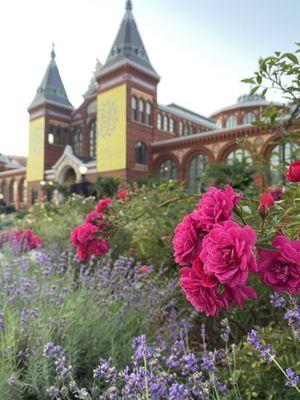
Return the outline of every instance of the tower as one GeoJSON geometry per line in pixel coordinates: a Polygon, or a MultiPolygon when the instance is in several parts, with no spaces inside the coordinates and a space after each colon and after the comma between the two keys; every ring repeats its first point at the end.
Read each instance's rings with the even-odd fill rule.
{"type": "Polygon", "coordinates": [[[130,178],[139,175],[144,175],[147,169],[147,165],[137,165],[135,155],[137,143],[144,143],[146,147],[151,143],[153,135],[154,110],[157,106],[157,85],[160,79],[158,75],[152,66],[139,32],[132,11],[132,5],[131,0],[127,0],[125,14],[110,52],[105,63],[98,74],[97,117],[97,172],[105,176],[118,176],[124,178],[130,178]]]}
{"type": "Polygon", "coordinates": [[[29,130],[29,152],[27,166],[28,200],[32,203],[40,188],[40,181],[44,180],[45,170],[50,169],[62,154],[65,146],[71,140],[70,131],[70,126],[71,114],[74,108],[69,100],[60,75],[55,59],[56,55],[53,47],[51,53],[51,58],[45,74],[33,100],[28,109],[30,117],[29,130]]]}

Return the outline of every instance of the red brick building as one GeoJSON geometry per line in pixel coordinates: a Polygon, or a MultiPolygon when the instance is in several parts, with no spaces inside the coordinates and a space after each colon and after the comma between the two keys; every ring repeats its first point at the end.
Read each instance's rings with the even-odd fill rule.
{"type": "Polygon", "coordinates": [[[222,163],[246,156],[251,160],[253,143],[265,158],[272,158],[272,162],[283,162],[291,156],[288,149],[284,146],[276,147],[273,141],[279,138],[263,131],[251,123],[260,118],[261,110],[269,104],[265,99],[257,95],[252,96],[246,95],[239,98],[236,104],[222,109],[207,117],[176,104],[163,105],[159,104],[157,95],[160,78],[150,61],[132,12],[132,2],[128,0],[124,17],[107,59],[103,66],[98,62],[82,104],[76,110],[70,103],[57,67],[54,48],[51,53],[51,59],[35,97],[28,109],[30,118],[29,155],[27,162],[27,170],[23,167],[0,172],[0,182],[1,192],[7,204],[14,204],[16,208],[32,204],[38,199],[42,199],[44,182],[81,182],[81,171],[85,170],[85,179],[92,182],[99,176],[113,176],[132,180],[152,174],[171,179],[185,180],[191,191],[199,190],[199,178],[207,163],[215,162],[222,163]],[[249,150],[240,147],[237,141],[244,137],[249,144],[249,150]],[[272,153],[275,146],[276,152],[272,153]]]}

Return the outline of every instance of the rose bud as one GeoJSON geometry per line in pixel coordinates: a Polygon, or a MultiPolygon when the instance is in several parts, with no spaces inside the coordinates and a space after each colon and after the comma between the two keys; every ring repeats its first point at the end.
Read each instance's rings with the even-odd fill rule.
{"type": "Polygon", "coordinates": [[[262,218],[265,218],[267,215],[270,207],[275,205],[275,201],[273,197],[270,193],[266,192],[261,196],[258,211],[262,218]]]}

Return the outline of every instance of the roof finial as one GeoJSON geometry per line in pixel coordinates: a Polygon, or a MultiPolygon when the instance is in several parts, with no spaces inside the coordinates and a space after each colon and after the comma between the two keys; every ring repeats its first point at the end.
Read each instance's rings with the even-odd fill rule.
{"type": "Polygon", "coordinates": [[[55,50],[55,45],[53,41],[52,45],[51,58],[54,59],[56,55],[55,50]]]}
{"type": "Polygon", "coordinates": [[[133,7],[132,4],[131,0],[127,0],[126,3],[126,9],[127,11],[131,11],[133,7]]]}

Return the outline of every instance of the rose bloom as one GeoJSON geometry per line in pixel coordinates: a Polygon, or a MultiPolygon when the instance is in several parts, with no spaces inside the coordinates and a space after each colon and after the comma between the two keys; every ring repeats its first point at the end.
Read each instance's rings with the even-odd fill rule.
{"type": "Polygon", "coordinates": [[[129,197],[129,191],[126,189],[122,189],[124,190],[120,190],[117,195],[117,198],[120,200],[124,200],[128,195],[129,197]]]}
{"type": "Polygon", "coordinates": [[[195,211],[185,217],[181,223],[176,226],[175,233],[173,240],[173,245],[174,251],[175,261],[182,266],[192,264],[200,250],[203,236],[203,234],[199,228],[198,230],[198,222],[195,218],[195,211]]]}
{"type": "Polygon", "coordinates": [[[298,160],[296,161],[290,165],[289,170],[285,175],[285,176],[289,182],[300,182],[300,160],[298,160]]]}
{"type": "Polygon", "coordinates": [[[97,204],[96,208],[96,212],[99,213],[103,212],[107,205],[110,205],[108,204],[112,203],[112,199],[111,198],[107,198],[102,200],[97,204]]]}
{"type": "Polygon", "coordinates": [[[220,314],[219,313],[222,308],[229,309],[229,304],[227,298],[223,295],[219,295],[217,291],[219,287],[215,285],[211,287],[204,286],[202,283],[202,279],[197,276],[193,268],[189,268],[181,268],[180,272],[181,276],[181,285],[186,295],[187,300],[198,310],[201,312],[205,312],[207,316],[220,314]]]}
{"type": "Polygon", "coordinates": [[[208,274],[213,275],[223,284],[233,287],[246,284],[250,272],[255,272],[257,268],[253,251],[256,241],[256,235],[250,226],[240,227],[240,225],[232,221],[228,221],[221,224],[217,224],[203,240],[200,257],[204,265],[204,271],[208,274]]]}
{"type": "Polygon", "coordinates": [[[227,186],[224,190],[218,189],[214,187],[210,187],[208,191],[202,195],[202,197],[197,206],[197,219],[199,220],[199,224],[203,229],[207,231],[211,230],[214,224],[230,220],[232,219],[232,212],[235,206],[242,196],[242,194],[236,194],[231,186],[227,186]]]}
{"type": "Polygon", "coordinates": [[[276,201],[277,201],[281,200],[283,196],[283,192],[281,188],[277,187],[271,187],[267,189],[267,193],[270,193],[274,199],[276,201]]]}
{"type": "Polygon", "coordinates": [[[274,198],[271,193],[266,192],[266,193],[263,194],[260,199],[260,206],[270,207],[275,205],[275,201],[274,198]]]}
{"type": "Polygon", "coordinates": [[[275,292],[281,292],[285,291],[293,295],[299,294],[300,290],[300,240],[291,241],[286,236],[277,236],[272,243],[273,247],[277,247],[277,251],[268,251],[258,248],[257,251],[259,255],[258,266],[258,271],[264,284],[272,287],[275,292]]]}
{"type": "Polygon", "coordinates": [[[243,286],[231,288],[227,286],[221,286],[216,277],[206,274],[203,267],[203,264],[198,257],[193,264],[192,268],[185,267],[180,270],[181,278],[181,285],[186,295],[187,300],[198,310],[206,313],[207,316],[219,314],[222,308],[229,309],[233,302],[236,302],[241,309],[242,309],[244,301],[248,299],[249,297],[256,298],[256,293],[250,286],[243,286]]]}

